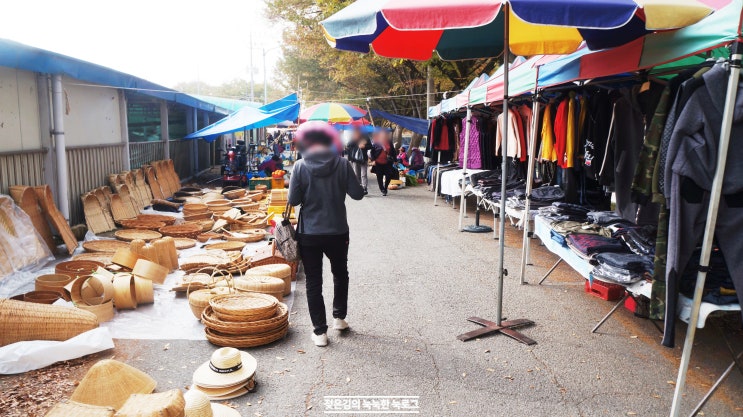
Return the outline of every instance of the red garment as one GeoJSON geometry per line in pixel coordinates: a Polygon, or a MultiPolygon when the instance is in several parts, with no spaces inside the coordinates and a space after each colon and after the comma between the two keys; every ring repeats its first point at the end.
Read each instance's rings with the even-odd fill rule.
{"type": "Polygon", "coordinates": [[[449,140],[449,126],[448,120],[445,121],[443,121],[443,125],[441,129],[441,134],[437,145],[435,150],[442,151],[450,151],[449,140]]]}
{"type": "Polygon", "coordinates": [[[568,110],[569,98],[567,98],[560,102],[557,108],[554,124],[555,147],[555,151],[557,158],[557,163],[561,168],[565,168],[565,160],[567,140],[568,110]]]}

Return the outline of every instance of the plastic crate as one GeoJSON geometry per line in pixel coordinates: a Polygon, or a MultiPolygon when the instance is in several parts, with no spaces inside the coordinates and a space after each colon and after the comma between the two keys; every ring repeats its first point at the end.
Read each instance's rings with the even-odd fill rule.
{"type": "Polygon", "coordinates": [[[257,185],[263,185],[267,186],[268,190],[272,188],[272,179],[270,178],[251,178],[249,181],[249,186],[250,190],[255,190],[257,185]]]}
{"type": "Polygon", "coordinates": [[[593,284],[588,280],[585,281],[585,292],[607,301],[614,301],[622,298],[625,294],[625,287],[621,285],[609,283],[593,279],[593,284]]]}
{"type": "Polygon", "coordinates": [[[272,178],[271,181],[271,188],[274,189],[284,189],[285,187],[285,179],[283,178],[272,178]]]}

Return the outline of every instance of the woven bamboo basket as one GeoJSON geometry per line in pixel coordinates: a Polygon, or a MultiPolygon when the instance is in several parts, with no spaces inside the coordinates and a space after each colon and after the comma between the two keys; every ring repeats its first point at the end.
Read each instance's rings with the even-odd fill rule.
{"type": "Polygon", "coordinates": [[[234,285],[237,290],[247,292],[251,292],[267,294],[276,297],[279,301],[283,301],[284,285],[284,281],[279,278],[267,276],[249,276],[235,279],[234,285]]]}
{"type": "Polygon", "coordinates": [[[93,261],[78,260],[74,261],[68,261],[59,263],[55,267],[55,273],[67,275],[73,278],[93,273],[98,267],[105,267],[103,263],[93,261]]]}
{"type": "Polygon", "coordinates": [[[292,271],[290,266],[286,264],[269,264],[267,265],[257,266],[250,269],[243,274],[246,276],[272,276],[283,280],[284,284],[284,290],[283,295],[286,296],[291,293],[292,271]]]}
{"type": "Polygon", "coordinates": [[[232,262],[232,258],[230,258],[226,252],[219,250],[212,250],[205,253],[191,256],[184,258],[180,263],[180,269],[189,272],[203,268],[208,267],[216,268],[222,265],[227,265],[232,262]]]}
{"type": "Polygon", "coordinates": [[[274,243],[268,243],[270,244],[256,251],[255,255],[251,258],[251,266],[258,266],[272,264],[288,264],[292,269],[292,281],[296,280],[296,276],[298,267],[298,262],[288,262],[275,247],[274,243]]]}
{"type": "Polygon", "coordinates": [[[88,193],[82,197],[83,209],[87,225],[90,231],[97,234],[112,230],[108,223],[98,200],[93,194],[88,193]]]}
{"type": "Polygon", "coordinates": [[[230,241],[226,242],[222,242],[205,245],[203,249],[211,250],[218,249],[223,250],[228,252],[233,251],[241,251],[245,247],[246,243],[239,241],[230,241]]]}
{"type": "Polygon", "coordinates": [[[113,299],[114,305],[117,310],[128,309],[136,309],[137,307],[136,288],[133,275],[127,274],[121,274],[114,277],[113,283],[114,291],[114,297],[113,299]]]}
{"type": "Polygon", "coordinates": [[[261,346],[274,342],[283,338],[288,331],[288,323],[283,326],[275,330],[264,333],[238,336],[225,334],[212,330],[207,327],[205,329],[206,338],[214,345],[226,347],[247,348],[261,346]]]}
{"type": "Polygon", "coordinates": [[[114,235],[117,239],[128,242],[138,239],[144,240],[146,242],[161,238],[163,236],[158,232],[153,230],[141,229],[126,229],[117,231],[114,235]]]}
{"type": "Polygon", "coordinates": [[[219,233],[209,231],[209,232],[202,233],[198,235],[196,240],[199,242],[204,243],[211,239],[222,239],[222,235],[219,233]]]}
{"type": "Polygon", "coordinates": [[[112,259],[114,254],[101,252],[95,253],[83,253],[72,257],[72,261],[91,261],[99,263],[106,266],[110,265],[112,263],[112,259]]]}
{"type": "Polygon", "coordinates": [[[213,215],[214,214],[208,211],[207,212],[190,214],[192,212],[187,212],[185,211],[183,212],[184,216],[184,220],[186,221],[190,221],[203,220],[212,219],[213,215]]]}
{"type": "Polygon", "coordinates": [[[194,239],[198,237],[198,235],[202,233],[202,229],[200,226],[192,224],[183,224],[179,225],[175,225],[162,227],[158,231],[165,236],[178,237],[182,237],[194,239]]]}
{"type": "Polygon", "coordinates": [[[110,205],[110,188],[103,186],[105,187],[100,187],[93,190],[91,192],[98,200],[109,228],[112,230],[116,228],[116,226],[111,212],[110,205]]]}
{"type": "Polygon", "coordinates": [[[213,200],[205,201],[205,203],[209,210],[214,210],[214,208],[225,207],[229,209],[231,205],[229,201],[224,199],[219,199],[221,200],[213,200]]]}
{"type": "Polygon", "coordinates": [[[223,192],[223,194],[227,199],[232,200],[244,197],[247,193],[245,189],[236,189],[238,190],[233,190],[225,192],[223,192]]]}
{"type": "Polygon", "coordinates": [[[196,246],[197,242],[196,240],[188,238],[173,238],[175,243],[176,249],[178,250],[182,250],[192,248],[196,246]]]}
{"type": "Polygon", "coordinates": [[[67,285],[73,280],[71,276],[63,274],[45,274],[37,277],[35,281],[35,291],[53,291],[59,293],[61,297],[70,302],[70,298],[64,288],[67,285]]]}
{"type": "Polygon", "coordinates": [[[125,208],[129,213],[128,217],[132,218],[136,217],[139,212],[138,204],[133,197],[131,193],[132,191],[127,184],[124,184],[119,186],[117,190],[120,197],[125,208]]]}
{"type": "Polygon", "coordinates": [[[62,298],[60,293],[56,291],[30,291],[30,292],[12,297],[13,300],[28,302],[32,303],[45,304],[49,305],[52,304],[59,299],[62,298]]]}
{"type": "Polygon", "coordinates": [[[124,248],[128,248],[129,244],[120,240],[115,240],[106,239],[100,240],[85,241],[82,245],[85,250],[89,252],[97,252],[114,253],[118,250],[124,248]]]}
{"type": "Polygon", "coordinates": [[[193,224],[197,225],[201,228],[201,232],[206,232],[211,230],[214,225],[215,221],[212,219],[204,219],[202,220],[190,221],[186,221],[186,222],[182,224],[193,224]]]}
{"type": "Polygon", "coordinates": [[[54,406],[44,417],[72,417],[70,416],[79,417],[114,417],[115,413],[114,409],[110,407],[97,406],[79,403],[72,401],[65,403],[60,403],[54,406]]]}
{"type": "Polygon", "coordinates": [[[18,206],[29,215],[34,227],[38,232],[46,244],[53,253],[56,252],[56,245],[54,242],[49,224],[40,209],[37,196],[32,187],[24,186],[11,186],[9,190],[11,196],[18,206]]]}
{"type": "Polygon", "coordinates": [[[68,307],[37,304],[4,299],[0,299],[0,346],[4,346],[15,342],[31,340],[52,340],[63,341],[99,326],[95,314],[68,307]]]}
{"type": "Polygon", "coordinates": [[[134,218],[131,208],[127,209],[119,194],[114,194],[111,198],[110,204],[113,218],[115,222],[120,224],[121,220],[128,220],[134,218]]]}
{"type": "Polygon", "coordinates": [[[267,235],[266,231],[261,229],[248,229],[250,230],[236,231],[226,231],[222,236],[222,238],[228,241],[235,241],[247,243],[258,242],[264,240],[267,235]]]}
{"type": "Polygon", "coordinates": [[[172,225],[176,223],[176,218],[172,216],[156,214],[139,214],[136,218],[141,221],[156,222],[161,222],[166,224],[164,225],[172,225]]]}
{"type": "Polygon", "coordinates": [[[174,389],[169,391],[149,394],[133,394],[129,397],[121,408],[116,412],[117,417],[179,417],[184,416],[185,399],[180,389],[174,389]]]}
{"type": "Polygon", "coordinates": [[[120,220],[120,224],[127,229],[148,230],[157,231],[163,227],[167,225],[163,222],[151,221],[146,221],[135,219],[120,220]]]}
{"type": "Polygon", "coordinates": [[[188,292],[189,307],[196,318],[200,320],[203,312],[209,305],[209,300],[219,295],[226,295],[230,293],[231,289],[227,287],[216,287],[209,289],[202,289],[191,292],[188,292]]]}
{"type": "Polygon", "coordinates": [[[157,178],[156,173],[152,166],[148,166],[141,168],[144,170],[145,176],[151,192],[153,199],[165,199],[161,186],[157,178]]]}
{"type": "Polygon", "coordinates": [[[202,272],[195,273],[191,273],[184,275],[181,280],[170,290],[176,292],[186,292],[190,290],[193,291],[210,288],[214,286],[212,277],[210,273],[202,272]]]}
{"type": "Polygon", "coordinates": [[[154,290],[152,281],[142,278],[137,277],[133,277],[134,281],[135,289],[135,298],[138,304],[149,304],[154,303],[154,290]]]}
{"type": "Polygon", "coordinates": [[[226,321],[251,321],[264,320],[273,317],[276,312],[278,304],[278,300],[270,296],[264,294],[244,293],[237,293],[228,295],[218,296],[211,299],[209,303],[218,319],[226,321]]]}
{"type": "Polygon", "coordinates": [[[288,321],[288,309],[286,304],[278,302],[275,314],[271,317],[266,319],[253,321],[226,321],[218,318],[211,307],[207,307],[202,314],[202,321],[206,327],[224,334],[237,335],[247,335],[255,333],[264,333],[274,331],[285,325],[288,321]]]}

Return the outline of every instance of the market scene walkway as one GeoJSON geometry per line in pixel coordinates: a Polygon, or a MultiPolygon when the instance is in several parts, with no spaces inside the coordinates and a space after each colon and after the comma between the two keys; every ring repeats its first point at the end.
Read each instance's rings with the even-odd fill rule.
{"type": "MultiPolygon", "coordinates": [[[[667,350],[658,344],[661,334],[648,321],[635,319],[629,311],[620,311],[596,335],[589,331],[614,304],[584,294],[583,279],[568,267],[560,267],[545,286],[534,285],[556,259],[536,244],[533,254],[534,266],[527,269],[529,285],[520,286],[514,273],[506,279],[504,315],[510,318],[529,318],[537,324],[522,331],[539,343],[533,346],[521,345],[501,335],[461,343],[455,336],[478,327],[464,320],[472,315],[493,318],[495,289],[494,267],[497,244],[490,234],[475,235],[457,232],[457,212],[444,202],[434,208],[430,192],[421,186],[395,192],[383,198],[376,191],[362,201],[348,203],[351,238],[349,265],[351,278],[348,319],[352,329],[345,335],[331,330],[328,348],[316,348],[309,339],[311,328],[303,286],[299,284],[291,316],[290,332],[283,343],[248,350],[258,359],[257,392],[229,401],[246,416],[323,416],[325,396],[419,396],[422,416],[650,416],[665,415],[671,402],[680,349],[667,350]]],[[[213,346],[205,341],[152,340],[116,340],[116,348],[96,358],[116,358],[141,369],[158,381],[158,391],[190,386],[192,370],[213,352],[213,346]]],[[[730,360],[718,353],[722,343],[714,327],[702,330],[684,404],[692,407],[730,360]]],[[[741,375],[734,372],[704,411],[707,416],[743,415],[736,389],[743,383],[741,375]]],[[[518,271],[521,233],[508,226],[505,266],[511,271],[518,271]]],[[[70,380],[48,381],[66,396],[94,359],[66,374],[70,380]]],[[[13,394],[21,380],[30,385],[43,377],[0,377],[0,391],[13,394]]],[[[326,302],[332,295],[332,285],[328,276],[325,283],[326,302]]],[[[27,415],[21,404],[8,415],[27,415]]],[[[733,330],[736,343],[743,343],[740,330],[733,330]]],[[[52,394],[36,392],[42,400],[52,394]]]]}

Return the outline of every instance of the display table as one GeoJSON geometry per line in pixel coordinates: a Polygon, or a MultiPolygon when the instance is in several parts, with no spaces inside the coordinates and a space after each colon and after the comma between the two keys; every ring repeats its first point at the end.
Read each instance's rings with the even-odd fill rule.
{"type": "MultiPolygon", "coordinates": [[[[441,182],[439,190],[441,195],[447,195],[453,197],[461,197],[462,193],[462,189],[460,181],[463,177],[464,169],[457,169],[441,173],[441,182]]],[[[484,170],[467,169],[467,178],[472,174],[483,172],[484,170]]]]}

